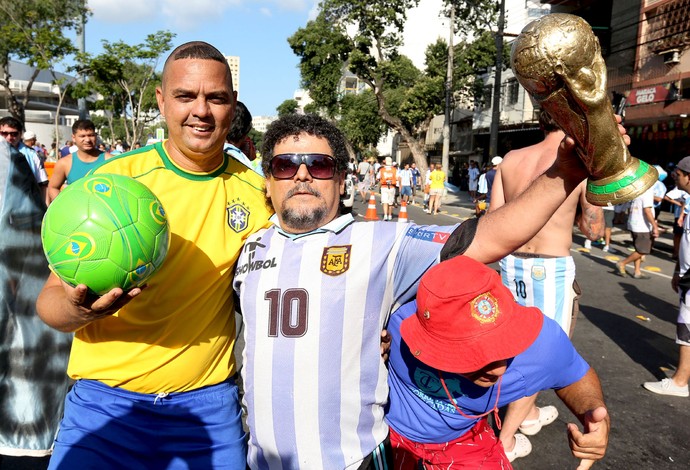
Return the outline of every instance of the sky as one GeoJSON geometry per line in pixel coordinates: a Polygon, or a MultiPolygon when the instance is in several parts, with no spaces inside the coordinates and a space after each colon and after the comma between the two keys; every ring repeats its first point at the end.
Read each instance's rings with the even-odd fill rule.
{"type": "MultiPolygon", "coordinates": [[[[101,53],[102,40],[113,42],[121,40],[129,44],[142,44],[147,35],[167,29],[177,35],[173,40],[174,47],[191,40],[203,40],[213,45],[225,55],[240,56],[240,98],[254,116],[275,115],[277,106],[287,99],[291,99],[300,85],[299,62],[287,43],[287,38],[317,15],[317,0],[87,0],[92,13],[86,24],[85,33],[86,51],[93,54],[101,53]]],[[[438,17],[442,0],[421,0],[421,5],[409,12],[405,35],[405,45],[401,52],[409,56],[418,67],[423,67],[425,45],[435,41],[438,36],[447,37],[448,29],[438,17]]]]}

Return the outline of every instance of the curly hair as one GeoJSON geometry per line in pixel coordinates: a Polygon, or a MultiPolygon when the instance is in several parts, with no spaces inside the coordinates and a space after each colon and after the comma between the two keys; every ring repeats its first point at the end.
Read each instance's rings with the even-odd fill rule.
{"type": "Polygon", "coordinates": [[[270,124],[263,138],[262,153],[262,168],[265,175],[270,175],[270,161],[274,156],[273,151],[276,145],[288,137],[297,136],[303,133],[313,136],[326,139],[333,153],[336,163],[336,172],[341,173],[347,172],[349,158],[345,136],[335,125],[322,117],[314,114],[289,114],[279,118],[270,124]]]}

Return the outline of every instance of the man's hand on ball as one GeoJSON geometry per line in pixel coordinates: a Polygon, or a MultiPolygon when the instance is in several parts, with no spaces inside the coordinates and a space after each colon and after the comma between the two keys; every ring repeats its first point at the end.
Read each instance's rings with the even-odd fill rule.
{"type": "Polygon", "coordinates": [[[140,294],[145,287],[137,287],[125,292],[120,288],[114,288],[102,296],[97,296],[89,292],[87,286],[83,284],[73,287],[66,283],[62,282],[68,301],[76,308],[80,315],[84,320],[91,321],[108,316],[112,315],[140,294]]]}

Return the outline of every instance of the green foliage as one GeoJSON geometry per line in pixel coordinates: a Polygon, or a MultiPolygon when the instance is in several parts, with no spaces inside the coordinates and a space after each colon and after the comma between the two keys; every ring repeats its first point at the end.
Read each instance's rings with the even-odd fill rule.
{"type": "Polygon", "coordinates": [[[380,72],[381,77],[389,88],[411,87],[415,85],[421,75],[421,73],[407,56],[395,55],[389,60],[381,62],[378,68],[380,72]]]}
{"type": "Polygon", "coordinates": [[[299,107],[298,102],[294,99],[287,99],[280,104],[276,109],[277,110],[279,118],[286,115],[295,113],[299,107]]]}
{"type": "Polygon", "coordinates": [[[314,102],[312,102],[304,106],[304,112],[308,114],[318,114],[320,109],[318,105],[314,102]]]}
{"type": "Polygon", "coordinates": [[[30,98],[32,85],[40,70],[52,70],[55,65],[76,52],[76,48],[65,35],[66,30],[79,30],[81,16],[87,14],[84,0],[1,0],[0,5],[0,73],[0,83],[9,94],[9,107],[12,115],[24,122],[24,109],[30,98]],[[9,62],[12,58],[21,61],[36,69],[28,84],[21,103],[9,86],[9,62]]]}
{"type": "Polygon", "coordinates": [[[94,103],[96,108],[105,111],[108,116],[112,116],[111,133],[115,134],[114,125],[118,118],[123,119],[125,135],[123,139],[127,142],[136,142],[141,138],[144,128],[157,114],[158,110],[155,95],[155,89],[160,83],[160,75],[156,70],[162,55],[172,48],[172,41],[176,34],[167,31],[160,31],[148,35],[142,44],[130,45],[122,41],[111,43],[106,40],[103,41],[103,52],[97,55],[85,54],[77,55],[78,63],[76,70],[88,77],[86,84],[82,86],[80,93],[85,94],[96,93],[104,98],[94,103]]]}
{"type": "Polygon", "coordinates": [[[464,33],[465,37],[476,37],[486,32],[496,28],[498,14],[499,2],[495,0],[444,0],[443,15],[450,18],[450,9],[452,6],[455,10],[455,31],[464,33]]]}
{"type": "Polygon", "coordinates": [[[425,127],[433,116],[444,113],[444,78],[439,76],[431,77],[426,76],[418,80],[413,87],[407,90],[406,96],[400,108],[400,114],[403,121],[409,128],[414,129],[418,127],[421,123],[425,123],[425,127]]]}
{"type": "Polygon", "coordinates": [[[263,143],[264,133],[252,128],[249,133],[248,136],[252,141],[258,152],[262,147],[263,143]]]}
{"type": "Polygon", "coordinates": [[[368,147],[375,146],[385,132],[386,128],[385,124],[378,114],[378,109],[376,99],[372,91],[367,90],[359,94],[349,94],[343,97],[341,101],[341,114],[339,127],[343,130],[356,152],[361,152],[368,147]]]}
{"type": "Polygon", "coordinates": [[[322,12],[316,19],[308,22],[306,26],[297,30],[287,41],[296,55],[300,57],[300,69],[303,87],[309,90],[310,97],[318,108],[322,108],[331,116],[337,112],[338,86],[344,69],[343,65],[352,49],[352,45],[342,29],[335,25],[328,22],[322,12]]]}
{"type": "MultiPolygon", "coordinates": [[[[418,164],[424,169],[423,143],[421,139],[432,117],[443,112],[448,55],[448,45],[442,39],[429,46],[426,53],[426,66],[423,72],[418,70],[409,59],[399,54],[403,29],[409,10],[419,4],[418,0],[322,0],[319,16],[295,33],[289,40],[290,46],[299,58],[303,84],[318,107],[330,116],[340,116],[340,124],[356,147],[366,145],[377,133],[365,116],[375,110],[384,124],[400,133],[404,141],[408,142],[418,164]],[[370,91],[367,98],[359,99],[340,94],[339,89],[346,68],[367,84],[370,91]]],[[[468,1],[448,0],[444,3],[447,14],[453,6],[456,16],[455,29],[478,39],[476,44],[466,40],[454,49],[454,90],[471,90],[472,78],[477,70],[484,70],[492,64],[495,51],[491,30],[495,27],[497,2],[489,0],[476,0],[468,1]]]]}
{"type": "Polygon", "coordinates": [[[448,53],[448,43],[443,38],[438,38],[436,42],[429,45],[425,53],[425,63],[426,67],[425,72],[429,77],[441,77],[445,79],[447,73],[448,53]]]}

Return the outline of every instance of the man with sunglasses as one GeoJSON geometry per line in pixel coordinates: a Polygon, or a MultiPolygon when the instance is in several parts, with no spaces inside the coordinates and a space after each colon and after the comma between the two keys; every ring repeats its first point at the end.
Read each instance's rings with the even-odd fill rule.
{"type": "Polygon", "coordinates": [[[339,216],[338,207],[348,161],[344,136],[334,125],[316,115],[287,115],[272,123],[264,137],[263,148],[266,193],[276,213],[272,219],[274,226],[250,236],[236,266],[234,285],[245,319],[245,344],[243,378],[250,433],[248,463],[251,468],[372,468],[391,457],[382,411],[388,396],[386,367],[380,357],[379,335],[392,311],[415,297],[418,278],[442,256],[463,253],[483,263],[494,262],[514,250],[535,234],[570,193],[587,176],[583,166],[573,151],[573,141],[567,138],[561,146],[561,157],[514,202],[481,219],[449,227],[355,222],[351,214],[339,216]]]}
{"type": "Polygon", "coordinates": [[[42,161],[34,149],[24,144],[21,137],[23,126],[19,120],[11,116],[7,116],[0,119],[0,134],[11,146],[20,151],[24,156],[29,164],[35,179],[41,190],[42,196],[47,206],[47,194],[48,176],[42,161]]]}

